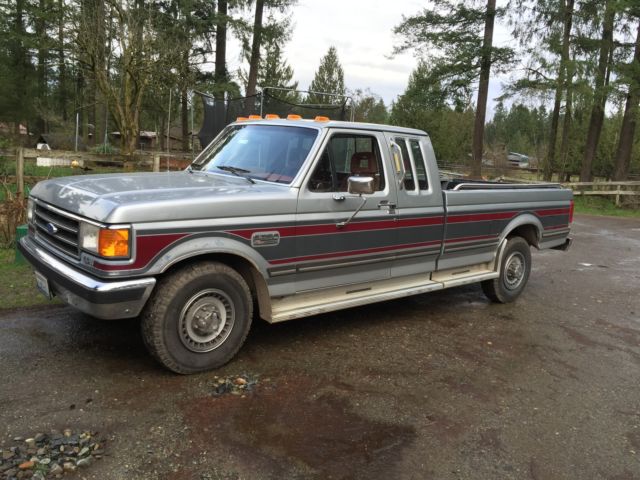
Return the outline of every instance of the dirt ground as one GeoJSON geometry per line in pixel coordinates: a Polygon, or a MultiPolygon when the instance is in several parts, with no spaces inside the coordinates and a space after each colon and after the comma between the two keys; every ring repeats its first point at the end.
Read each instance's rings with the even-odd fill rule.
{"type": "Polygon", "coordinates": [[[613,479],[640,479],[640,220],[578,216],[574,225],[574,246],[568,253],[555,251],[533,252],[534,268],[527,289],[515,304],[491,305],[475,285],[274,325],[256,323],[237,359],[217,372],[185,377],[163,371],[145,352],[136,321],[101,322],[61,306],[1,313],[0,318],[0,448],[10,445],[14,437],[67,428],[94,431],[107,438],[106,455],[86,469],[64,478],[113,479],[613,479]],[[214,395],[215,375],[257,375],[256,390],[244,396],[214,395]]]}

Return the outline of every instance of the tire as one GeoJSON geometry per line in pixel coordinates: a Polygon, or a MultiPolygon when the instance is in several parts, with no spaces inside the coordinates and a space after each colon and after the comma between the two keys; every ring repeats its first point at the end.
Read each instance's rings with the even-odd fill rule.
{"type": "Polygon", "coordinates": [[[500,276],[494,279],[481,282],[482,289],[486,296],[492,301],[498,303],[508,303],[514,301],[523,291],[527,283],[531,269],[531,254],[529,245],[527,241],[521,237],[511,237],[507,242],[502,258],[500,266],[500,276]]]}
{"type": "Polygon", "coordinates": [[[215,262],[206,262],[187,266],[162,278],[157,284],[153,295],[142,314],[141,325],[143,340],[149,352],[163,365],[171,371],[181,374],[190,374],[218,368],[233,358],[244,342],[251,326],[253,305],[249,287],[241,275],[226,265],[215,262]]]}

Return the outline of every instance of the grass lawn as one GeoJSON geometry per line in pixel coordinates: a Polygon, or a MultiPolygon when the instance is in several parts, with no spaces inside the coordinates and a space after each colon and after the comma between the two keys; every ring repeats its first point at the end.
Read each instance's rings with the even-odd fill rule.
{"type": "Polygon", "coordinates": [[[575,212],[579,213],[595,215],[601,215],[623,217],[640,217],[640,208],[626,208],[616,207],[613,201],[606,198],[591,196],[579,196],[574,197],[575,207],[575,212]]]}
{"type": "MultiPolygon", "coordinates": [[[[16,264],[14,261],[14,249],[0,248],[0,310],[3,309],[34,306],[38,305],[51,304],[36,288],[35,280],[32,268],[27,264],[16,264]]],[[[54,302],[59,303],[55,299],[54,302]]]]}

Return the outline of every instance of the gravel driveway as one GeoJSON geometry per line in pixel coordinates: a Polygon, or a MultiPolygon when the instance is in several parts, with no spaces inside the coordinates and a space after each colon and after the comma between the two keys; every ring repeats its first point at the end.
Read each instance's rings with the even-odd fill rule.
{"type": "Polygon", "coordinates": [[[38,433],[60,436],[65,429],[100,439],[100,457],[78,471],[64,473],[64,478],[115,479],[543,479],[640,479],[640,220],[576,216],[573,250],[533,252],[534,269],[527,289],[515,304],[491,305],[475,285],[274,325],[256,323],[237,359],[219,371],[187,377],[169,374],[146,355],[136,321],[103,322],[60,306],[0,313],[0,450],[6,451],[38,433]]]}

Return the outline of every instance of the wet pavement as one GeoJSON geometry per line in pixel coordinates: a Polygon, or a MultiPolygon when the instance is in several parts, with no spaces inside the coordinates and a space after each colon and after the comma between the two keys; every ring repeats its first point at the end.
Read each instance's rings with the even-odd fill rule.
{"type": "Polygon", "coordinates": [[[106,439],[105,455],[90,466],[64,478],[113,479],[550,479],[640,479],[640,220],[577,216],[571,252],[533,252],[534,269],[524,294],[513,305],[491,305],[475,285],[274,325],[257,322],[236,360],[216,372],[186,377],[165,372],[146,354],[136,321],[103,322],[60,306],[0,313],[0,449],[13,444],[16,436],[26,437],[54,430],[94,431],[106,439]],[[216,394],[217,376],[242,376],[258,381],[246,394],[216,394]]]}

